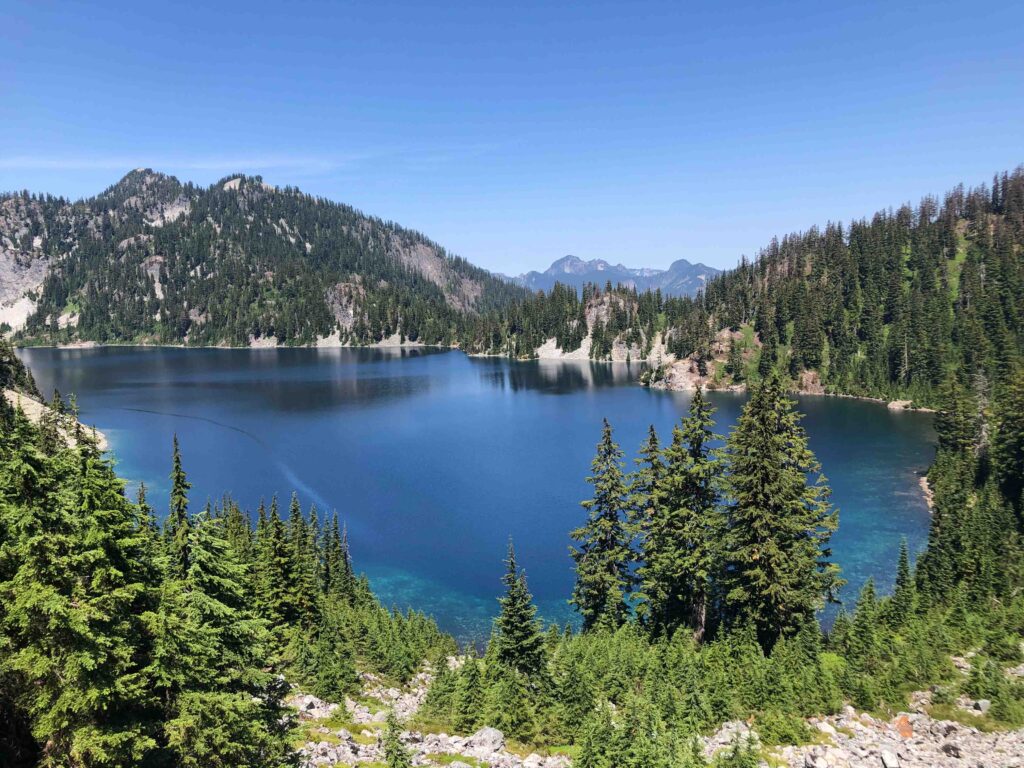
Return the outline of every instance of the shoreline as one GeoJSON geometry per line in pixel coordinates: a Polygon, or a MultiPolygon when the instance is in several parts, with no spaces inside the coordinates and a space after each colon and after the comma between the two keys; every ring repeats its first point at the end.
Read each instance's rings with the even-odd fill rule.
{"type": "MultiPolygon", "coordinates": [[[[103,343],[90,341],[65,344],[41,344],[15,345],[16,349],[50,349],[67,350],[113,348],[194,349],[241,350],[251,351],[256,350],[304,349],[312,350],[329,349],[428,349],[461,352],[469,358],[492,359],[496,358],[519,362],[593,363],[608,365],[643,366],[652,364],[646,360],[599,360],[587,358],[540,356],[525,358],[511,358],[503,354],[480,352],[468,352],[458,345],[428,344],[417,341],[397,341],[395,335],[387,339],[367,345],[342,344],[338,343],[291,345],[284,344],[212,345],[129,343],[103,343]]],[[[795,388],[786,390],[790,394],[806,397],[830,397],[860,400],[885,405],[889,411],[934,414],[937,410],[929,407],[913,406],[911,400],[901,399],[890,400],[873,396],[795,388]]],[[[739,393],[747,391],[746,383],[723,388],[704,387],[706,392],[724,392],[739,393]]],[[[687,388],[681,389],[636,382],[647,389],[669,392],[695,391],[687,388]]]]}

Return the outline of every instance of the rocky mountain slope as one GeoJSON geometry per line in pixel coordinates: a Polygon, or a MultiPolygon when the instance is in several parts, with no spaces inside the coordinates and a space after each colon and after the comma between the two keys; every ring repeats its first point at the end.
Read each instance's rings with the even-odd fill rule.
{"type": "Polygon", "coordinates": [[[608,281],[614,286],[620,284],[640,291],[649,290],[660,290],[664,296],[688,296],[696,294],[708,281],[722,271],[702,264],[693,264],[684,259],[676,260],[667,270],[648,268],[630,268],[621,264],[613,265],[599,259],[585,261],[575,256],[569,255],[555,261],[545,272],[532,271],[511,279],[533,290],[550,290],[557,281],[581,290],[588,283],[604,286],[608,281]]]}
{"type": "Polygon", "coordinates": [[[77,202],[25,193],[0,196],[0,321],[30,340],[111,342],[116,341],[243,345],[259,340],[275,343],[370,343],[394,336],[431,343],[448,343],[460,314],[502,307],[523,295],[523,291],[451,254],[423,235],[292,188],[274,188],[257,177],[232,176],[204,189],[148,169],[137,169],[98,196],[77,202]]]}
{"type": "MultiPolygon", "coordinates": [[[[1024,768],[1024,730],[992,730],[984,716],[990,702],[965,700],[943,710],[935,709],[932,690],[912,694],[910,710],[882,718],[846,705],[839,714],[808,719],[813,736],[810,743],[798,746],[763,746],[756,731],[743,721],[728,721],[712,734],[699,738],[700,751],[709,762],[729,751],[735,743],[751,744],[759,756],[758,765],[791,768],[952,768],[977,765],[989,768],[1024,768]]],[[[508,743],[503,732],[487,726],[467,735],[430,732],[417,717],[433,678],[429,665],[402,688],[388,687],[374,675],[362,674],[363,690],[357,701],[349,697],[342,703],[326,702],[308,694],[296,693],[287,702],[297,710],[296,730],[301,739],[300,758],[304,767],[378,764],[384,760],[384,721],[392,710],[404,725],[401,740],[415,765],[488,766],[492,768],[568,768],[573,764],[569,754],[558,751],[533,752],[508,743]]],[[[462,659],[449,658],[449,666],[457,667],[462,659]]],[[[969,671],[970,659],[959,659],[965,666],[964,675],[969,671]]]]}

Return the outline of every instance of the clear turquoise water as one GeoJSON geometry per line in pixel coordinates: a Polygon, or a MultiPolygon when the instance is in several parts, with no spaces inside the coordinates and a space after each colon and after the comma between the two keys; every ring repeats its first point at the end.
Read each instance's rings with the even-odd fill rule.
{"type": "MultiPolygon", "coordinates": [[[[650,391],[633,384],[640,370],[622,365],[474,359],[457,352],[416,350],[249,350],[105,348],[82,350],[33,349],[20,352],[43,389],[76,393],[84,420],[108,434],[123,477],[146,482],[157,509],[166,508],[172,434],[178,433],[192,487],[193,509],[226,492],[251,508],[277,492],[285,508],[293,488],[304,504],[337,511],[347,523],[357,567],[365,571],[384,602],[433,613],[443,627],[466,639],[485,637],[495,610],[507,540],[512,535],[543,617],[561,623],[572,618],[567,602],[572,583],[568,533],[583,518],[579,502],[589,491],[585,480],[604,416],[615,426],[617,440],[632,456],[652,422],[664,437],[689,405],[687,394],[650,391]]],[[[929,517],[917,481],[933,455],[931,418],[923,414],[892,412],[875,403],[846,399],[805,397],[798,399],[813,446],[831,483],[841,519],[833,550],[850,584],[844,595],[850,600],[869,575],[884,589],[890,585],[901,536],[917,551],[925,542],[929,517]]],[[[743,395],[712,394],[721,432],[738,416],[743,395]]]]}

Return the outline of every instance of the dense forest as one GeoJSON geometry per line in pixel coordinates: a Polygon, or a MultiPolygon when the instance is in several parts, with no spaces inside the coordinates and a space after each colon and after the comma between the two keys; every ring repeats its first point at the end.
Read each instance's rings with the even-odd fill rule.
{"type": "Polygon", "coordinates": [[[447,252],[420,234],[362,214],[349,207],[306,195],[293,188],[275,189],[256,177],[235,176],[203,189],[148,170],[136,170],[95,198],[72,203],[59,198],[22,193],[0,197],[0,243],[26,263],[34,260],[50,265],[22,339],[48,343],[74,341],[248,345],[254,339],[270,339],[283,344],[309,344],[334,335],[339,343],[367,344],[399,334],[405,339],[434,344],[452,344],[464,312],[498,309],[527,293],[447,252]]]}
{"type": "Polygon", "coordinates": [[[4,244],[23,260],[42,259],[51,267],[20,339],[22,343],[92,341],[246,345],[261,339],[286,344],[312,344],[329,337],[338,343],[367,344],[390,338],[461,347],[470,352],[530,357],[550,338],[565,352],[587,343],[591,359],[609,359],[617,344],[629,358],[649,360],[655,382],[672,359],[692,359],[717,385],[751,383],[774,371],[791,385],[800,386],[806,371],[827,391],[936,403],[940,385],[950,368],[969,371],[982,398],[1022,360],[1024,345],[1024,168],[996,175],[991,184],[953,191],[844,225],[837,223],[776,239],[752,260],[711,280],[698,296],[677,298],[610,284],[585,286],[582,297],[568,285],[530,294],[450,255],[419,234],[294,190],[270,188],[257,178],[234,177],[202,190],[150,171],[136,171],[98,197],[76,203],[24,193],[2,198],[4,244]],[[714,353],[715,342],[724,330],[732,330],[728,358],[714,353]]]}
{"type": "MultiPolygon", "coordinates": [[[[757,367],[761,372],[775,368],[796,378],[803,369],[819,371],[823,382],[836,391],[892,397],[905,396],[931,402],[950,369],[969,371],[981,390],[1007,378],[1024,353],[1024,171],[1020,169],[994,177],[991,186],[952,190],[941,201],[927,196],[917,207],[877,212],[871,219],[831,225],[775,240],[754,259],[710,283],[705,294],[680,314],[713,317],[710,329],[752,326],[759,340],[757,367]]],[[[710,336],[693,332],[704,327],[699,321],[681,327],[670,321],[670,347],[680,355],[706,355],[710,336]]]]}

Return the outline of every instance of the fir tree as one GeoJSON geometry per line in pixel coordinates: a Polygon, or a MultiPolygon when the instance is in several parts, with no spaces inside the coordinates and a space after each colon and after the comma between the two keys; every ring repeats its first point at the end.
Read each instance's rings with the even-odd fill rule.
{"type": "Polygon", "coordinates": [[[1024,369],[1019,369],[1009,379],[995,409],[995,427],[992,444],[992,463],[1004,497],[1016,507],[1019,519],[1024,523],[1024,369]]]}
{"type": "Polygon", "coordinates": [[[493,640],[496,658],[499,663],[522,674],[528,678],[535,680],[542,676],[545,668],[544,638],[536,617],[536,609],[527,585],[525,572],[519,570],[516,563],[514,548],[510,540],[506,562],[507,568],[503,581],[506,589],[505,595],[499,599],[501,610],[495,624],[495,631],[493,640]]]}
{"type": "Polygon", "coordinates": [[[173,441],[170,506],[170,510],[165,527],[165,536],[171,572],[180,577],[188,570],[189,564],[188,542],[190,537],[190,521],[188,511],[188,492],[191,486],[183,469],[177,436],[175,434],[173,441]]]}
{"type": "Polygon", "coordinates": [[[622,452],[613,440],[611,427],[605,419],[602,438],[592,465],[592,475],[587,479],[594,487],[594,497],[581,503],[588,514],[586,525],[573,531],[571,535],[578,545],[571,552],[576,565],[576,583],[571,602],[582,615],[585,629],[601,626],[614,628],[621,625],[629,615],[628,598],[631,586],[630,564],[632,557],[628,524],[630,499],[622,469],[622,452]]]}
{"type": "Polygon", "coordinates": [[[472,733],[479,726],[484,704],[484,697],[483,684],[478,661],[472,656],[466,659],[458,675],[454,693],[453,706],[453,724],[461,733],[472,733]]]}
{"type": "Polygon", "coordinates": [[[387,717],[385,733],[383,739],[385,762],[387,768],[412,768],[412,759],[401,739],[401,727],[394,712],[390,711],[387,717]]]}
{"type": "Polygon", "coordinates": [[[156,649],[153,675],[160,683],[158,691],[166,703],[165,746],[175,763],[184,766],[279,766],[290,753],[285,729],[281,723],[280,687],[269,673],[259,671],[270,641],[263,622],[247,612],[243,587],[244,571],[224,537],[220,521],[202,513],[190,527],[190,565],[184,579],[166,585],[164,603],[154,620],[157,637],[167,644],[156,649]],[[173,633],[162,632],[164,625],[174,629],[173,633]]]}
{"type": "Polygon", "coordinates": [[[890,625],[895,628],[903,626],[910,620],[916,608],[916,589],[911,570],[907,542],[904,537],[901,542],[894,591],[888,606],[888,620],[890,625]]]}
{"type": "Polygon", "coordinates": [[[730,499],[729,528],[725,538],[728,569],[726,604],[732,624],[754,623],[762,646],[769,650],[781,635],[794,631],[813,616],[826,600],[831,600],[840,583],[837,566],[830,562],[829,540],[839,520],[829,503],[829,491],[792,404],[784,395],[778,377],[755,388],[726,444],[731,469],[727,479],[730,499]],[[818,475],[816,482],[808,483],[808,475],[818,475]]]}
{"type": "Polygon", "coordinates": [[[719,486],[722,467],[710,448],[714,439],[712,411],[699,388],[691,400],[689,416],[674,429],[672,443],[664,451],[665,467],[653,491],[652,512],[643,539],[643,564],[639,570],[648,616],[654,628],[670,636],[680,625],[690,626],[698,643],[703,639],[708,623],[708,613],[713,587],[721,566],[720,546],[724,526],[719,505],[719,486]]]}
{"type": "MultiPolygon", "coordinates": [[[[145,608],[148,593],[147,572],[141,566],[144,544],[143,526],[136,507],[123,498],[123,485],[92,445],[61,449],[51,460],[39,454],[32,439],[16,445],[2,483],[7,492],[21,488],[15,504],[0,500],[0,529],[7,531],[6,574],[0,582],[0,645],[4,650],[0,673],[19,677],[27,683],[23,706],[31,719],[33,735],[43,747],[43,766],[75,765],[118,766],[139,762],[154,744],[146,710],[152,700],[138,663],[144,652],[139,616],[145,608]],[[54,487],[55,477],[65,478],[66,488],[54,487]]],[[[30,436],[34,431],[18,416],[13,435],[30,436]]]]}

